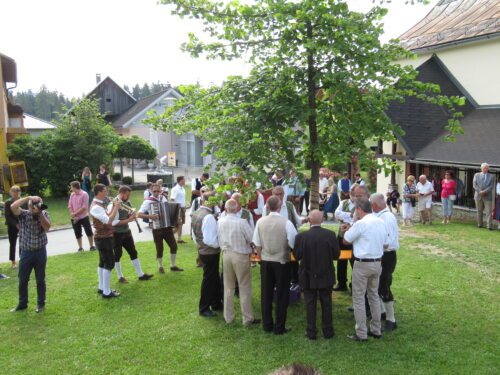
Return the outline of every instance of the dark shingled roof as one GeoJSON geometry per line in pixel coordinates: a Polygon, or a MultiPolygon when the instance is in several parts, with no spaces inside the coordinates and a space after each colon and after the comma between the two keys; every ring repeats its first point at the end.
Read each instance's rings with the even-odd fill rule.
{"type": "Polygon", "coordinates": [[[114,128],[120,128],[153,103],[166,92],[172,89],[167,89],[141,99],[138,101],[130,108],[113,122],[112,124],[114,128]]]}
{"type": "Polygon", "coordinates": [[[500,0],[440,0],[436,6],[429,12],[426,17],[409,30],[399,37],[403,46],[410,50],[414,50],[445,45],[451,43],[468,41],[483,37],[490,37],[496,35],[500,36],[500,0]]]}
{"type": "MultiPolygon", "coordinates": [[[[426,162],[437,162],[450,165],[478,165],[485,161],[493,167],[500,168],[500,108],[476,108],[467,99],[465,106],[458,108],[464,115],[461,122],[465,134],[456,136],[456,142],[445,141],[446,129],[448,114],[439,106],[430,104],[414,98],[408,98],[405,103],[392,103],[387,112],[392,121],[402,127],[406,134],[399,138],[412,160],[426,162]]],[[[442,94],[468,97],[469,94],[460,87],[437,56],[433,56],[418,68],[419,74],[418,79],[423,82],[431,82],[440,84],[442,94]]]]}
{"type": "MultiPolygon", "coordinates": [[[[398,124],[404,130],[405,134],[401,139],[408,153],[412,157],[415,155],[443,132],[445,127],[448,123],[449,115],[442,107],[422,101],[413,97],[408,97],[404,103],[393,102],[389,107],[387,113],[393,123],[398,124]]],[[[419,73],[418,80],[423,82],[440,84],[441,89],[441,93],[450,96],[464,96],[464,92],[462,92],[443,69],[442,64],[435,55],[416,69],[419,73]]],[[[458,109],[465,115],[474,109],[468,100],[465,106],[458,109]]]]}
{"type": "Polygon", "coordinates": [[[441,134],[418,152],[416,156],[416,160],[427,160],[444,162],[448,164],[460,164],[465,165],[472,164],[477,166],[486,161],[491,167],[500,168],[500,108],[496,109],[475,109],[464,118],[461,122],[465,134],[456,136],[456,142],[449,142],[444,140],[444,133],[441,134]]]}

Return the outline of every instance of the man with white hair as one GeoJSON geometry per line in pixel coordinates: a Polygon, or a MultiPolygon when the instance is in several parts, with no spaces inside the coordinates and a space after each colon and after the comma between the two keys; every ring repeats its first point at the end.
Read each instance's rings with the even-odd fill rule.
{"type": "Polygon", "coordinates": [[[225,215],[217,222],[217,232],[219,243],[223,256],[223,272],[224,294],[223,312],[226,323],[232,323],[235,317],[233,299],[235,294],[236,282],[238,282],[239,288],[240,302],[243,324],[247,326],[260,323],[260,319],[255,319],[252,310],[250,261],[249,257],[252,251],[251,246],[253,231],[248,222],[244,218],[238,217],[237,213],[240,206],[236,200],[231,198],[225,204],[225,215]]]}
{"type": "Polygon", "coordinates": [[[481,163],[481,172],[475,174],[473,179],[474,197],[477,210],[477,224],[480,229],[483,225],[483,214],[486,214],[487,222],[487,228],[492,231],[492,216],[493,194],[495,183],[493,175],[489,173],[489,165],[486,163],[481,163]]]}
{"type": "Polygon", "coordinates": [[[433,224],[432,223],[432,196],[434,193],[434,189],[432,183],[428,181],[426,175],[421,175],[417,184],[416,187],[418,198],[418,207],[420,218],[420,223],[425,224],[427,216],[429,225],[433,224]]]}
{"type": "Polygon", "coordinates": [[[367,341],[367,335],[376,338],[381,338],[381,323],[380,300],[378,293],[379,281],[381,270],[381,262],[384,250],[388,245],[388,237],[384,222],[372,214],[371,204],[367,198],[359,198],[354,200],[355,216],[359,219],[352,224],[346,223],[341,224],[345,232],[343,241],[347,244],[353,244],[354,263],[352,277],[352,297],[356,324],[355,327],[356,333],[347,337],[355,341],[367,341]],[[367,328],[366,318],[365,295],[367,296],[372,316],[369,332],[367,328]]]}
{"type": "MultiPolygon", "coordinates": [[[[232,199],[236,202],[237,206],[236,215],[238,218],[245,219],[248,223],[253,231],[255,227],[254,221],[251,212],[247,209],[242,207],[240,200],[241,198],[241,194],[239,193],[234,193],[231,195],[231,199],[232,199]]],[[[227,215],[226,211],[222,212],[221,217],[223,217],[227,215]]]]}
{"type": "Polygon", "coordinates": [[[383,194],[376,193],[371,195],[370,200],[373,214],[384,221],[388,236],[389,245],[384,250],[381,263],[382,269],[379,281],[379,285],[378,292],[381,299],[381,312],[385,310],[386,314],[385,331],[391,331],[397,328],[394,312],[394,298],[391,290],[392,280],[392,276],[395,270],[397,261],[396,251],[399,249],[399,238],[397,221],[394,215],[387,207],[383,194]]]}

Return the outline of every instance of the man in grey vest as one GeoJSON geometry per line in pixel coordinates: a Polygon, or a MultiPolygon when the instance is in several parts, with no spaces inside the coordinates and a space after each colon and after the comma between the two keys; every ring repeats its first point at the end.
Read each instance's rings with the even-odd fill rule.
{"type": "Polygon", "coordinates": [[[474,197],[477,210],[477,224],[480,229],[483,225],[483,211],[486,215],[487,221],[487,228],[492,231],[492,216],[493,194],[495,183],[493,175],[489,173],[489,165],[486,163],[481,163],[481,172],[475,174],[473,179],[474,197]]]}
{"type": "Polygon", "coordinates": [[[217,315],[214,310],[222,310],[222,294],[219,267],[220,250],[217,233],[217,222],[213,213],[213,204],[209,201],[210,193],[204,193],[201,197],[200,208],[192,215],[192,237],[197,246],[200,260],[203,264],[203,277],[201,287],[199,306],[199,315],[205,317],[213,317],[217,315]]]}
{"type": "Polygon", "coordinates": [[[290,271],[290,253],[294,246],[295,238],[297,231],[292,223],[286,218],[281,216],[279,212],[282,206],[280,198],[276,196],[271,196],[266,203],[267,210],[270,214],[260,219],[257,223],[253,237],[253,242],[261,259],[261,304],[263,328],[265,332],[279,334],[285,334],[290,330],[285,327],[289,299],[290,271]],[[275,287],[276,289],[276,303],[275,320],[273,321],[272,307],[275,287]]]}

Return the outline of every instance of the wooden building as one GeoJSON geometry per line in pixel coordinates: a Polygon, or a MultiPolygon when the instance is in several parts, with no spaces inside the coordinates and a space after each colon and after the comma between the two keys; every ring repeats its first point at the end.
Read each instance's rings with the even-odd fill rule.
{"type": "Polygon", "coordinates": [[[172,87],[166,87],[160,92],[141,99],[137,100],[110,78],[106,77],[103,81],[98,81],[96,87],[86,96],[98,98],[100,102],[101,113],[105,115],[105,119],[110,122],[117,133],[124,136],[136,135],[148,141],[157,150],[159,158],[170,152],[176,152],[177,166],[182,167],[198,167],[206,165],[208,161],[201,156],[203,149],[203,141],[192,134],[177,135],[173,132],[166,132],[155,130],[143,122],[151,110],[159,114],[163,113],[167,107],[171,106],[175,100],[181,98],[181,94],[172,87]]]}
{"type": "Polygon", "coordinates": [[[446,170],[453,170],[459,185],[458,205],[474,208],[472,181],[473,175],[478,171],[482,162],[490,163],[491,171],[500,177],[500,4],[500,0],[441,0],[426,17],[400,37],[401,43],[417,55],[416,60],[401,60],[400,64],[412,64],[419,73],[418,80],[439,84],[443,94],[466,97],[466,105],[458,109],[465,115],[460,121],[465,133],[457,135],[455,142],[444,141],[448,116],[442,108],[410,97],[405,103],[393,103],[388,110],[389,117],[405,131],[395,144],[386,142],[381,147],[380,154],[393,156],[404,173],[381,174],[377,175],[377,191],[386,192],[390,184],[397,184],[401,191],[407,176],[424,174],[435,183],[437,194],[436,200],[440,200],[440,182],[446,170]]]}

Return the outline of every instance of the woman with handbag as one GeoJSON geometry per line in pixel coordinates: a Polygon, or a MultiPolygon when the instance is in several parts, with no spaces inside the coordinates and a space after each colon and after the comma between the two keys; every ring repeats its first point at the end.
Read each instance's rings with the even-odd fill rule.
{"type": "Polygon", "coordinates": [[[403,215],[404,225],[407,226],[412,224],[412,220],[414,213],[414,208],[416,204],[416,199],[417,195],[415,182],[415,178],[412,174],[407,177],[407,183],[403,187],[403,215]]]}
{"type": "Polygon", "coordinates": [[[453,209],[453,204],[456,199],[456,193],[457,185],[453,177],[453,172],[449,170],[445,172],[445,177],[441,183],[441,199],[442,205],[443,219],[442,223],[445,224],[450,223],[453,209]]]}

